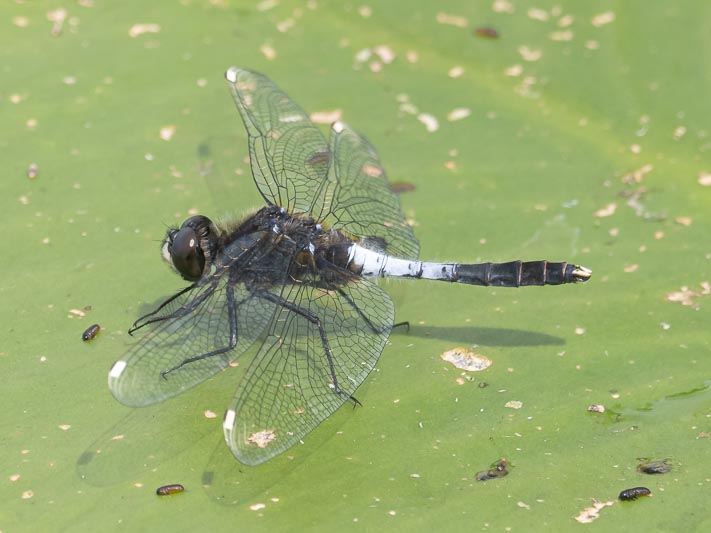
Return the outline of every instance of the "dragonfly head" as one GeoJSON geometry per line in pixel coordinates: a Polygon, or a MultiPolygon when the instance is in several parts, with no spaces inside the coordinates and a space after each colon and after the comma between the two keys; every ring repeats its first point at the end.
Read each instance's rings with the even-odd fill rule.
{"type": "Polygon", "coordinates": [[[187,281],[198,281],[209,269],[213,260],[219,234],[217,229],[209,218],[202,216],[194,216],[184,221],[180,229],[173,228],[169,229],[163,242],[162,249],[163,258],[187,281]]]}

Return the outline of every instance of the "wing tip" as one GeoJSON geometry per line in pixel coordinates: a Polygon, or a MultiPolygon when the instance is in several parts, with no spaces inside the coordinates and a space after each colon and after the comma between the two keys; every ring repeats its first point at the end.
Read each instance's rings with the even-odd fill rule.
{"type": "Polygon", "coordinates": [[[117,380],[118,380],[121,375],[127,366],[127,362],[124,360],[117,360],[111,368],[108,375],[108,381],[110,386],[117,380]]]}
{"type": "Polygon", "coordinates": [[[233,67],[228,68],[226,72],[225,73],[225,77],[228,81],[232,83],[236,83],[240,71],[244,70],[240,68],[235,66],[231,66],[233,67]]]}

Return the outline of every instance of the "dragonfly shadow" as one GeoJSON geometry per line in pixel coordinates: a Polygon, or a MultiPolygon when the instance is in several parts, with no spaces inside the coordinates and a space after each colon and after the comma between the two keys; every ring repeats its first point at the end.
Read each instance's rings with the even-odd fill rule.
{"type": "MultiPolygon", "coordinates": [[[[268,506],[278,502],[278,496],[283,496],[282,492],[277,493],[277,487],[283,490],[285,479],[291,476],[310,475],[302,470],[312,464],[313,455],[319,453],[320,449],[334,437],[335,433],[322,426],[322,431],[315,431],[309,434],[307,443],[298,445],[260,465],[246,466],[236,460],[222,439],[216,444],[213,452],[203,468],[202,479],[202,487],[213,502],[223,506],[234,506],[258,503],[268,506]]],[[[337,427],[344,423],[344,419],[335,422],[327,421],[326,425],[337,427]]]]}
{"type": "Polygon", "coordinates": [[[548,346],[552,345],[559,346],[567,344],[565,339],[548,334],[532,331],[503,328],[471,327],[423,326],[411,326],[409,333],[406,328],[395,328],[392,333],[407,336],[425,338],[434,338],[460,344],[473,344],[481,346],[507,346],[511,347],[522,346],[548,346]]]}

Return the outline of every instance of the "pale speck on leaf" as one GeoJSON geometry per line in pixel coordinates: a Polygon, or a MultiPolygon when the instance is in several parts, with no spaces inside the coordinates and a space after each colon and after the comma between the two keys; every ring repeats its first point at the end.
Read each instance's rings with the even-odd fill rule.
{"type": "Polygon", "coordinates": [[[278,0],[263,0],[256,5],[256,10],[262,12],[267,11],[275,7],[279,4],[278,0]]]}
{"type": "Polygon", "coordinates": [[[525,45],[521,45],[523,46],[519,46],[517,50],[523,59],[530,62],[537,61],[542,57],[542,50],[538,49],[533,49],[525,45]]]}
{"type": "Polygon", "coordinates": [[[128,33],[130,37],[135,38],[143,34],[148,33],[158,33],[162,30],[159,24],[151,23],[140,23],[134,25],[129,29],[128,33]]]}
{"type": "Polygon", "coordinates": [[[342,119],[342,110],[338,109],[334,109],[336,110],[314,112],[310,114],[310,120],[317,124],[325,124],[329,125],[342,119]]]}
{"type": "Polygon", "coordinates": [[[568,42],[573,40],[574,33],[570,30],[559,31],[553,32],[549,34],[549,38],[554,41],[561,41],[568,42]]]}
{"type": "Polygon", "coordinates": [[[610,501],[602,502],[597,500],[593,500],[592,506],[584,509],[575,517],[575,520],[580,523],[590,523],[598,518],[601,510],[606,507],[614,504],[614,501],[610,501]]]}
{"type": "Polygon", "coordinates": [[[47,12],[46,16],[48,21],[52,22],[53,26],[51,30],[51,35],[56,37],[61,35],[62,31],[63,25],[67,17],[67,13],[66,9],[62,8],[58,8],[47,12]]]}
{"type": "Polygon", "coordinates": [[[372,8],[369,6],[365,5],[363,6],[359,6],[358,8],[358,12],[360,16],[364,18],[368,18],[372,16],[372,8]]]}
{"type": "Polygon", "coordinates": [[[508,0],[494,0],[492,6],[492,10],[497,13],[502,13],[513,14],[515,11],[514,5],[508,0]]]}
{"type": "Polygon", "coordinates": [[[593,216],[597,218],[609,217],[615,213],[617,208],[617,204],[611,203],[606,206],[594,212],[593,216]]]}
{"type": "Polygon", "coordinates": [[[455,26],[461,28],[465,28],[468,26],[469,22],[467,18],[463,16],[454,15],[441,12],[438,12],[436,16],[437,22],[441,24],[455,26]]]}
{"type": "Polygon", "coordinates": [[[167,141],[171,140],[176,130],[176,126],[174,125],[166,125],[160,129],[160,131],[159,135],[162,140],[167,141]]]}
{"type": "Polygon", "coordinates": [[[361,50],[356,53],[354,58],[357,63],[363,63],[369,60],[372,55],[372,52],[370,48],[366,48],[361,50]]]}
{"type": "Polygon", "coordinates": [[[702,296],[706,296],[711,294],[711,283],[704,281],[699,284],[701,286],[701,290],[693,290],[686,286],[681,287],[679,291],[668,293],[665,298],[666,301],[674,303],[680,303],[684,306],[689,306],[697,308],[700,304],[695,300],[702,296]]]}
{"type": "Polygon", "coordinates": [[[459,66],[453,66],[448,72],[448,76],[452,78],[456,78],[461,77],[464,72],[464,71],[463,67],[459,66]]]}
{"type": "Polygon", "coordinates": [[[510,400],[504,404],[504,407],[517,410],[522,408],[523,406],[523,402],[516,400],[510,400]]]}
{"type": "Polygon", "coordinates": [[[507,76],[514,77],[520,76],[523,72],[523,67],[519,64],[515,64],[505,70],[505,73],[507,76]]]}
{"type": "Polygon", "coordinates": [[[481,371],[491,366],[492,362],[489,358],[481,354],[477,354],[471,350],[463,347],[458,347],[444,352],[440,354],[440,358],[445,361],[450,363],[458,369],[469,371],[481,371]]]}
{"type": "Polygon", "coordinates": [[[396,56],[393,50],[389,46],[383,45],[378,45],[372,50],[380,59],[384,64],[389,64],[393,62],[396,56]]]}
{"type": "Polygon", "coordinates": [[[260,48],[260,52],[264,55],[266,59],[271,61],[275,59],[277,54],[276,50],[269,44],[263,44],[260,48]]]}
{"type": "Polygon", "coordinates": [[[598,27],[611,23],[615,20],[615,14],[611,11],[607,11],[594,16],[591,21],[593,26],[598,27]]]}
{"type": "Polygon", "coordinates": [[[703,171],[699,173],[698,182],[701,185],[707,187],[711,186],[711,173],[703,171]]]}
{"type": "Polygon", "coordinates": [[[247,443],[255,445],[260,448],[265,448],[273,441],[277,438],[276,433],[272,430],[261,430],[263,431],[256,432],[250,435],[247,439],[247,443]]]}
{"type": "Polygon", "coordinates": [[[574,18],[572,15],[563,15],[558,21],[558,26],[562,28],[564,28],[568,27],[573,24],[574,18]]]}
{"type": "Polygon", "coordinates": [[[436,132],[439,128],[439,123],[437,119],[432,115],[425,113],[420,113],[417,117],[420,122],[424,124],[427,131],[430,132],[436,132]]]}
{"type": "Polygon", "coordinates": [[[529,18],[540,21],[546,21],[550,18],[548,12],[542,9],[538,8],[530,8],[527,13],[529,18]]]}
{"type": "Polygon", "coordinates": [[[288,18],[288,19],[278,22],[276,26],[277,30],[281,33],[285,33],[292,28],[295,24],[295,20],[292,18],[288,18]]]}
{"type": "Polygon", "coordinates": [[[641,167],[629,173],[624,175],[621,180],[624,183],[641,183],[645,175],[652,171],[655,167],[651,164],[646,164],[641,167]]]}
{"type": "Polygon", "coordinates": [[[448,121],[456,121],[461,120],[471,115],[471,110],[467,108],[456,108],[448,113],[447,118],[448,121]]]}

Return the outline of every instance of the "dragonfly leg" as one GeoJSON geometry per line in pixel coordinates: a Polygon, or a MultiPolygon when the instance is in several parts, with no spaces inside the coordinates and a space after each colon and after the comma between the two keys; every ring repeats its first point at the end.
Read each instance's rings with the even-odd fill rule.
{"type": "Polygon", "coordinates": [[[328,364],[334,392],[340,395],[348,398],[359,404],[360,402],[347,393],[341,390],[339,385],[334,366],[333,357],[325,330],[319,317],[290,301],[269,292],[259,291],[252,293],[257,297],[270,301],[283,307],[296,314],[301,316],[317,327],[328,364]]]}
{"type": "Polygon", "coordinates": [[[393,324],[392,329],[393,329],[397,327],[406,327],[407,332],[409,333],[410,327],[410,325],[409,321],[402,321],[404,322],[400,322],[393,324]]]}
{"type": "Polygon", "coordinates": [[[228,310],[228,317],[230,328],[230,334],[227,346],[196,356],[185,359],[177,365],[167,370],[161,372],[161,375],[165,380],[167,375],[191,363],[219,355],[231,351],[237,344],[237,326],[236,305],[234,291],[231,286],[226,286],[226,294],[228,310]]]}
{"type": "Polygon", "coordinates": [[[195,288],[195,283],[185,288],[163,302],[153,311],[137,319],[128,331],[129,335],[149,324],[161,321],[179,316],[185,312],[188,312],[201,303],[214,292],[214,287],[210,290],[206,291],[202,296],[191,303],[191,308],[186,310],[180,308],[175,311],[174,312],[164,316],[154,317],[154,315],[158,314],[163,308],[182,295],[195,288]]]}
{"type": "Polygon", "coordinates": [[[378,334],[389,333],[392,328],[395,327],[406,325],[409,332],[409,322],[403,322],[378,328],[372,322],[345,291],[339,287],[335,288],[335,289],[344,299],[358,314],[368,326],[374,334],[378,334]]]}

